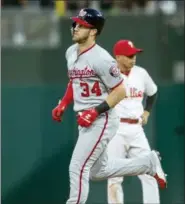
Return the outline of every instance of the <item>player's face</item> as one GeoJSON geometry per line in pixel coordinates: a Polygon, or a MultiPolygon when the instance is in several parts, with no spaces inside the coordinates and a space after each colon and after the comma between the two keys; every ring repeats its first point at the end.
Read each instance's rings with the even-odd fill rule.
{"type": "Polygon", "coordinates": [[[129,70],[135,65],[136,61],[136,55],[132,55],[132,56],[127,57],[129,56],[119,56],[119,58],[117,59],[121,65],[127,69],[128,70],[129,70]]]}
{"type": "Polygon", "coordinates": [[[76,24],[76,25],[73,30],[72,35],[72,40],[75,42],[80,44],[86,42],[90,35],[91,31],[91,29],[85,27],[79,24],[76,24]]]}

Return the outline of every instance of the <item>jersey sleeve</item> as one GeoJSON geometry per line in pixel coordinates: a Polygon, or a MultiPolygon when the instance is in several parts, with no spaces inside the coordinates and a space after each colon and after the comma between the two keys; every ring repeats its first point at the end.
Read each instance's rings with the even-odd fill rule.
{"type": "Polygon", "coordinates": [[[121,84],[123,80],[119,69],[116,62],[113,58],[109,58],[111,59],[107,59],[97,60],[97,63],[95,65],[95,70],[97,74],[105,85],[106,85],[107,88],[112,89],[121,84]],[[99,60],[99,64],[98,62],[99,60]]]}
{"type": "Polygon", "coordinates": [[[153,80],[150,76],[146,70],[145,75],[145,79],[144,77],[145,81],[145,92],[147,96],[151,96],[157,92],[157,86],[153,80]]]}

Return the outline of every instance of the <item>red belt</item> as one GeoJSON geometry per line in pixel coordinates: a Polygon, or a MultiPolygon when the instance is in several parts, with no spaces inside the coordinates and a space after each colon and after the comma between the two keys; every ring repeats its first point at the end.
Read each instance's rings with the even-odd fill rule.
{"type": "Polygon", "coordinates": [[[133,124],[137,124],[139,121],[139,119],[135,119],[125,118],[120,118],[120,122],[125,123],[133,124]]]}

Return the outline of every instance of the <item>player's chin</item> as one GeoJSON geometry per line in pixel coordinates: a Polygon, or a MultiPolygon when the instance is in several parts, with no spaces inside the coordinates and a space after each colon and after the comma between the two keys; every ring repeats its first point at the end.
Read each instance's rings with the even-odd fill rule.
{"type": "Polygon", "coordinates": [[[135,66],[136,63],[134,62],[132,62],[130,66],[132,67],[135,66]]]}
{"type": "Polygon", "coordinates": [[[128,68],[129,70],[136,64],[132,63],[128,65],[128,68]]]}
{"type": "Polygon", "coordinates": [[[73,32],[72,39],[72,40],[76,40],[77,38],[77,37],[73,32]]]}
{"type": "Polygon", "coordinates": [[[76,43],[78,43],[80,41],[77,37],[73,36],[72,40],[76,43]]]}
{"type": "Polygon", "coordinates": [[[73,38],[73,40],[75,43],[79,43],[80,44],[84,42],[84,41],[79,38],[73,38]]]}

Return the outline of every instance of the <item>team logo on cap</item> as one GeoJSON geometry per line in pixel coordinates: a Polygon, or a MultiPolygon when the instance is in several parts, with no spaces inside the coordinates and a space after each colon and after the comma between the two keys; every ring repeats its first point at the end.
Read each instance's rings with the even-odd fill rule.
{"type": "Polygon", "coordinates": [[[134,47],[133,43],[130,41],[127,43],[132,47],[134,47]]]}
{"type": "Polygon", "coordinates": [[[83,17],[88,13],[82,9],[81,9],[79,13],[80,18],[81,17],[83,17]]]}
{"type": "Polygon", "coordinates": [[[109,70],[110,75],[114,77],[118,77],[120,74],[120,72],[117,66],[111,66],[109,70]]]}

